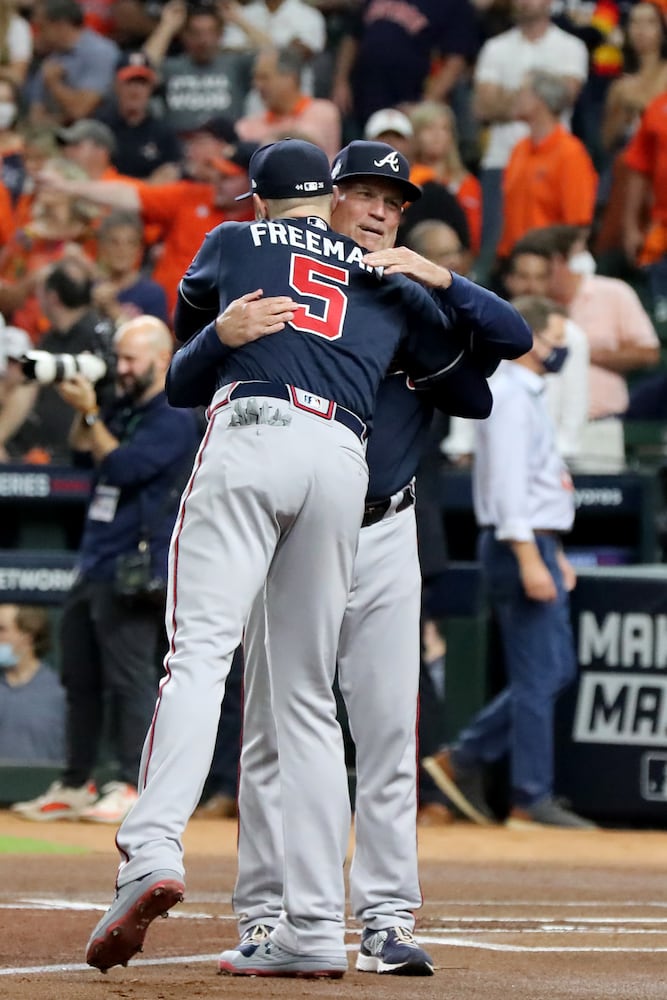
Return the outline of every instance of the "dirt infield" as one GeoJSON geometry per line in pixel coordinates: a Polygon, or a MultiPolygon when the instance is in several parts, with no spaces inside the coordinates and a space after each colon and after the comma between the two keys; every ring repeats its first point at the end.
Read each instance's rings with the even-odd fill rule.
{"type": "Polygon", "coordinates": [[[441,830],[425,828],[419,836],[424,907],[419,915],[417,935],[436,960],[436,976],[422,979],[376,976],[353,971],[359,928],[349,919],[350,972],[339,982],[226,978],[216,974],[215,955],[237,939],[229,898],[234,881],[236,826],[230,821],[192,822],[186,838],[187,900],[149,930],[142,959],[103,976],[83,965],[83,951],[89,932],[110,901],[117,860],[112,830],[81,824],[29,824],[0,811],[1,871],[0,998],[23,1000],[184,1000],[191,997],[219,998],[328,997],[344,1000],[423,998],[443,1000],[664,1000],[667,995],[667,837],[664,833],[595,831],[513,831],[456,825],[441,830]],[[83,853],[41,853],[61,849],[83,853]]]}

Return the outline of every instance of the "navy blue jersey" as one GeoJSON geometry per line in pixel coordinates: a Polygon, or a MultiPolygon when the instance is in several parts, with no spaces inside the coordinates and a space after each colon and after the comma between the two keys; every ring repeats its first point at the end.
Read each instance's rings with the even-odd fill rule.
{"type": "Polygon", "coordinates": [[[414,477],[428,438],[430,428],[435,408],[447,414],[482,419],[491,413],[492,397],[487,380],[480,368],[467,357],[463,365],[458,367],[451,377],[437,381],[428,390],[420,389],[405,371],[396,371],[387,375],[381,383],[378,391],[372,431],[368,439],[367,462],[369,469],[369,485],[367,495],[369,501],[387,498],[406,486],[414,477]]]}
{"type": "MultiPolygon", "coordinates": [[[[492,399],[486,378],[479,367],[468,356],[449,378],[438,379],[426,390],[416,389],[413,380],[403,371],[388,374],[380,384],[376,399],[373,429],[369,439],[367,454],[370,476],[368,494],[370,500],[386,498],[405,486],[414,477],[425,443],[434,409],[439,409],[448,414],[479,418],[487,417],[491,410],[492,399]]],[[[214,324],[210,324],[173,355],[166,383],[168,399],[172,405],[183,407],[206,406],[210,401],[218,383],[218,366],[231,352],[219,342],[214,324]]]]}
{"type": "Polygon", "coordinates": [[[414,384],[404,371],[385,376],[378,391],[372,432],[369,437],[366,456],[369,472],[368,501],[384,499],[392,495],[408,484],[416,474],[418,464],[426,441],[434,410],[431,394],[414,391],[414,384]]]}
{"type": "MultiPolygon", "coordinates": [[[[266,380],[290,383],[336,401],[368,422],[372,416],[378,386],[400,343],[408,347],[425,333],[442,337],[443,346],[448,344],[447,321],[425,289],[400,275],[382,279],[361,261],[365,253],[354,241],[333,231],[318,217],[244,223],[224,223],[209,233],[179,286],[179,307],[175,319],[176,335],[182,340],[240,296],[261,286],[265,296],[289,295],[303,304],[285,330],[220,355],[216,386],[238,380],[266,380]]],[[[445,351],[448,365],[454,366],[463,356],[453,337],[445,351]]]]}
{"type": "MultiPolygon", "coordinates": [[[[454,274],[450,287],[433,293],[444,314],[447,330],[444,337],[441,329],[420,328],[417,338],[412,338],[406,348],[402,347],[393,368],[401,367],[415,380],[417,390],[431,392],[433,405],[447,414],[475,418],[487,417],[493,402],[486,378],[503,358],[516,358],[530,349],[532,342],[531,330],[514,307],[486,289],[454,274]],[[464,350],[464,357],[452,368],[451,364],[451,343],[464,350]]],[[[206,317],[217,315],[218,306],[191,311],[180,324],[181,336],[195,334],[173,357],[166,383],[168,398],[173,406],[207,406],[220,381],[220,375],[232,351],[220,343],[213,322],[199,330],[206,317]]]]}

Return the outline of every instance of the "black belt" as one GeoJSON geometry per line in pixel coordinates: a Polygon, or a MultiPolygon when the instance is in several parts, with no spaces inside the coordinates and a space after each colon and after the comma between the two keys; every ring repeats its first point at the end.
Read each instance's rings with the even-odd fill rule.
{"type": "MultiPolygon", "coordinates": [[[[554,529],[546,529],[534,528],[532,530],[534,535],[553,537],[560,537],[561,532],[554,529]]],[[[494,531],[496,530],[494,525],[481,525],[479,528],[480,531],[494,531]]]]}
{"type": "MultiPolygon", "coordinates": [[[[393,496],[381,500],[373,501],[366,503],[362,523],[362,527],[366,527],[372,525],[381,521],[391,508],[393,496]]],[[[411,483],[403,489],[397,505],[395,506],[394,511],[396,513],[400,512],[412,506],[415,502],[415,494],[413,485],[411,483]]]]}
{"type": "Polygon", "coordinates": [[[355,414],[341,405],[310,392],[287,384],[256,380],[235,383],[225,398],[216,403],[209,413],[209,416],[219,408],[233,399],[245,398],[253,396],[267,397],[285,400],[296,408],[326,420],[338,422],[352,431],[361,441],[365,441],[367,433],[366,424],[355,414]],[[310,406],[298,398],[299,394],[312,397],[317,400],[317,406],[310,406]]]}

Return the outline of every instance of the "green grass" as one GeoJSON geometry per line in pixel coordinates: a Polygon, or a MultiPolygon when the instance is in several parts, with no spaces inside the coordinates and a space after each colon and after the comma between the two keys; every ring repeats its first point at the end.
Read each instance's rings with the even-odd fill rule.
{"type": "Polygon", "coordinates": [[[57,843],[53,843],[35,838],[0,835],[0,854],[85,854],[87,849],[79,846],[57,843]]]}

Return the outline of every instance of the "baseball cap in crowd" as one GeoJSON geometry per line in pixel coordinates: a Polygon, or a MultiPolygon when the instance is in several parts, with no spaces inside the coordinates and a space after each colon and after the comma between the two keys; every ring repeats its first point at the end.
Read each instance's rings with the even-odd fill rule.
{"type": "Polygon", "coordinates": [[[62,128],[57,131],[57,140],[66,145],[72,145],[88,140],[99,146],[107,149],[111,155],[116,151],[116,141],[112,130],[102,122],[92,119],[80,119],[67,128],[62,128]]]}
{"type": "Polygon", "coordinates": [[[409,181],[410,169],[408,161],[402,154],[386,143],[355,140],[337,154],[332,165],[331,175],[335,183],[348,179],[367,176],[382,177],[395,182],[402,188],[405,201],[412,202],[418,200],[422,194],[421,189],[409,181]]]}
{"type": "Polygon", "coordinates": [[[154,83],[157,79],[157,74],[146,54],[142,51],[136,51],[123,54],[117,63],[116,72],[117,79],[124,81],[135,79],[141,79],[154,83]]]}
{"type": "Polygon", "coordinates": [[[249,166],[251,190],[235,200],[242,200],[256,194],[265,199],[287,199],[303,195],[315,197],[332,193],[333,185],[328,158],[321,148],[307,141],[287,138],[261,147],[252,155],[249,166]]]}
{"type": "Polygon", "coordinates": [[[211,161],[214,167],[222,174],[228,176],[237,176],[248,173],[250,161],[254,153],[260,148],[259,144],[252,142],[238,142],[233,145],[228,146],[223,156],[215,158],[211,161]]]}
{"type": "Polygon", "coordinates": [[[379,110],[370,116],[366,123],[364,130],[364,139],[369,140],[375,140],[381,135],[388,133],[395,133],[406,138],[410,138],[414,135],[412,124],[407,115],[395,108],[388,108],[379,110]]]}
{"type": "Polygon", "coordinates": [[[231,119],[222,115],[210,118],[199,125],[187,130],[186,135],[194,135],[204,133],[224,143],[233,144],[237,143],[238,139],[234,123],[231,119]]]}

